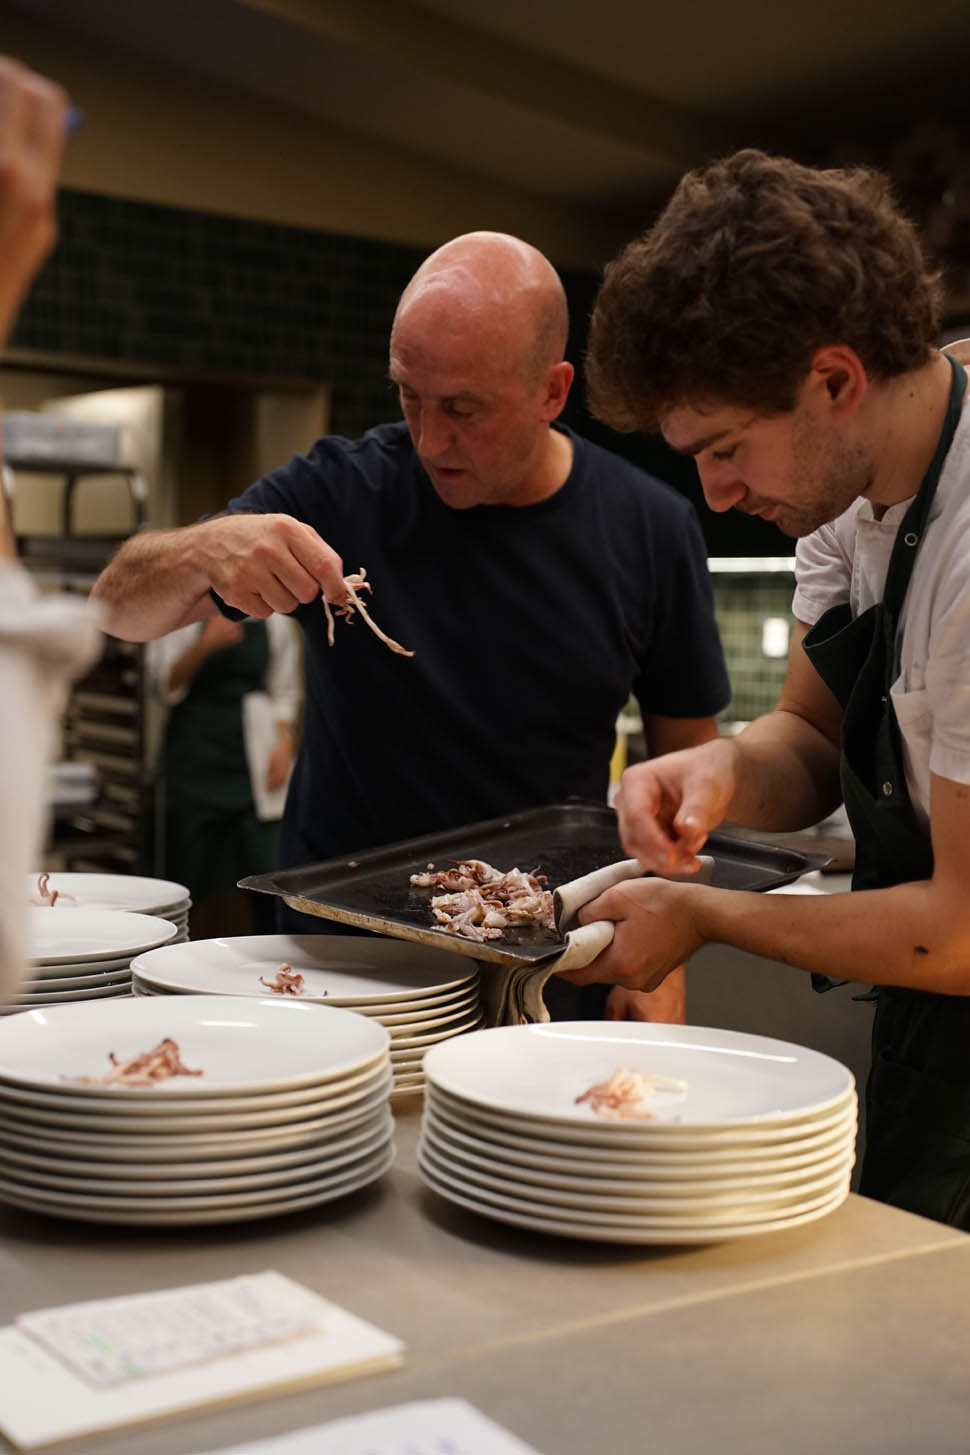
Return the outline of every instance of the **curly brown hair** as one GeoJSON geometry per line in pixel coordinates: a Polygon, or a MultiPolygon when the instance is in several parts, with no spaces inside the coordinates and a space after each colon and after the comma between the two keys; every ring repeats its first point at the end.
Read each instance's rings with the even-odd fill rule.
{"type": "Polygon", "coordinates": [[[592,317],[586,364],[588,401],[594,414],[618,431],[656,430],[661,416],[678,405],[729,404],[772,415],[791,411],[816,349],[836,342],[853,348],[872,377],[886,379],[925,364],[938,339],[940,296],[938,278],[929,272],[914,227],[897,209],[884,176],[866,169],[820,170],[748,149],[684,176],[658,221],[608,264],[592,317]]]}

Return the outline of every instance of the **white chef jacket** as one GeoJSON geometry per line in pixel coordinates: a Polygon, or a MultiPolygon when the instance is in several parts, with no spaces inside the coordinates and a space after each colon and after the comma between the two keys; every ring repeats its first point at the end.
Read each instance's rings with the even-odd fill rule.
{"type": "MultiPolygon", "coordinates": [[[[902,738],[907,785],[919,821],[929,829],[930,773],[961,783],[970,784],[970,407],[966,405],[943,467],[902,610],[897,641],[899,671],[890,691],[902,738]]],[[[895,535],[911,500],[892,506],[876,521],[870,501],[860,498],[842,515],[798,542],[796,550],[796,587],[792,610],[799,621],[812,625],[833,605],[849,602],[854,616],[881,600],[895,535]]]]}
{"type": "Polygon", "coordinates": [[[90,665],[100,648],[99,615],[93,605],[75,596],[41,596],[25,571],[14,562],[0,562],[0,1004],[13,994],[25,976],[28,951],[25,882],[39,868],[46,817],[45,778],[57,724],[71,679],[90,665]]]}

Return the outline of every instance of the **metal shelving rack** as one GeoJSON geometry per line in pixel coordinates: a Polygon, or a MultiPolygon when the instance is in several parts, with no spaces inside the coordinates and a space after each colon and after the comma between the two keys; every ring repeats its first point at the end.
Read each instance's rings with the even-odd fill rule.
{"type": "MultiPolygon", "coordinates": [[[[47,852],[62,859],[64,869],[118,872],[153,872],[153,804],[149,778],[147,718],[148,703],[143,647],[106,637],[101,658],[69,694],[62,728],[63,759],[93,764],[98,769],[99,791],[94,803],[53,815],[47,852]]],[[[3,465],[3,488],[12,504],[21,473],[62,477],[59,534],[16,536],[17,554],[41,587],[86,594],[117,545],[145,524],[148,486],[135,467],[70,460],[27,460],[8,456],[3,465]],[[84,479],[111,476],[127,489],[131,514],[131,532],[120,534],[78,533],[75,528],[77,493],[84,479]]]]}

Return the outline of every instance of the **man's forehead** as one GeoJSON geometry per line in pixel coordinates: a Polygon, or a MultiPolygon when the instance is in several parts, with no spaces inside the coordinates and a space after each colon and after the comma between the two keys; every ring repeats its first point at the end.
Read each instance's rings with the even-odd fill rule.
{"type": "Polygon", "coordinates": [[[658,422],[664,439],[678,453],[691,456],[697,455],[731,433],[752,426],[760,416],[749,407],[721,402],[710,402],[701,404],[681,403],[660,414],[658,422]]]}

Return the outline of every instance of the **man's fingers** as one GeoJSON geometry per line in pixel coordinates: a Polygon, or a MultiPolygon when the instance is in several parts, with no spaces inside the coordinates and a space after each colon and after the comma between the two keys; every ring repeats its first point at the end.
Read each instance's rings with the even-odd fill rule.
{"type": "Polygon", "coordinates": [[[339,603],[346,599],[341,558],[309,525],[279,514],[259,515],[242,513],[219,516],[201,526],[206,554],[205,569],[215,590],[228,604],[262,618],[274,612],[289,614],[300,604],[307,604],[323,593],[339,603]]]}
{"type": "MultiPolygon", "coordinates": [[[[337,604],[343,604],[349,595],[343,581],[345,573],[341,557],[309,527],[305,527],[308,534],[302,534],[294,544],[294,553],[296,561],[313,581],[317,591],[321,591],[326,599],[337,604]]],[[[301,596],[301,600],[307,601],[314,598],[301,596]]]]}
{"type": "Polygon", "coordinates": [[[53,176],[58,168],[66,134],[67,96],[60,87],[40,76],[32,75],[24,84],[21,116],[22,134],[26,145],[39,162],[45,174],[53,176]]]}

